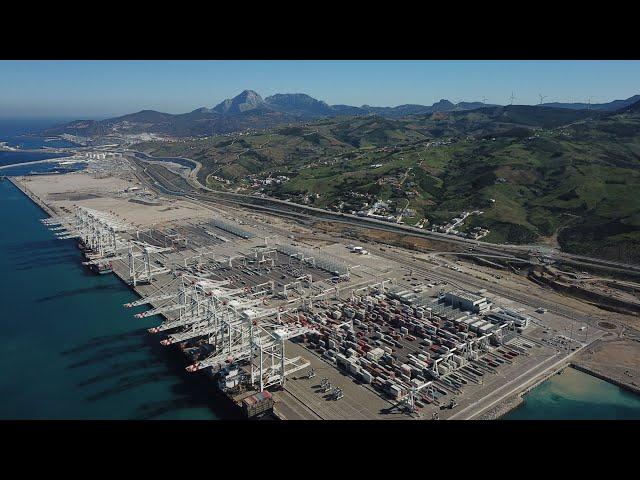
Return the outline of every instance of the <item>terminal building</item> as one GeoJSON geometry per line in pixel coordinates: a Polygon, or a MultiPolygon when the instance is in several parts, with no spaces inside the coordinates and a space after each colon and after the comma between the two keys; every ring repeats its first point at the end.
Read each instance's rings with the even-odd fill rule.
{"type": "Polygon", "coordinates": [[[491,304],[486,297],[477,295],[461,290],[456,290],[445,293],[445,302],[453,307],[464,311],[468,311],[476,313],[483,313],[489,310],[491,304]]]}
{"type": "Polygon", "coordinates": [[[528,316],[507,308],[503,308],[499,311],[495,312],[491,312],[486,318],[494,323],[512,322],[519,328],[524,329],[529,325],[530,319],[528,316]]]}

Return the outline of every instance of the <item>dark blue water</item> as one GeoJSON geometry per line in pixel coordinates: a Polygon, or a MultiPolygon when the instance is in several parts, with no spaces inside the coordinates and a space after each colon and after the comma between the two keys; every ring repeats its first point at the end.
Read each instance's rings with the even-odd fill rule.
{"type": "Polygon", "coordinates": [[[147,333],[146,329],[158,323],[157,319],[134,319],[132,309],[124,309],[121,305],[138,297],[113,274],[99,276],[90,273],[81,264],[80,253],[73,240],[59,240],[38,221],[47,216],[6,179],[0,182],[0,252],[0,304],[3,310],[0,319],[0,419],[212,419],[230,415],[216,395],[211,381],[202,376],[184,372],[186,363],[178,349],[159,346],[157,337],[147,333]]]}
{"type": "Polygon", "coordinates": [[[5,151],[0,151],[0,166],[21,163],[30,162],[53,158],[70,156],[67,154],[53,153],[44,151],[42,152],[27,152],[5,151]]]}
{"type": "Polygon", "coordinates": [[[505,420],[611,420],[640,419],[640,396],[622,389],[612,384],[572,368],[567,368],[559,375],[555,375],[525,396],[523,405],[501,418],[505,420]]]}
{"type": "Polygon", "coordinates": [[[37,149],[45,147],[55,148],[74,147],[73,143],[60,139],[51,140],[51,137],[42,136],[42,131],[47,128],[63,124],[73,119],[70,118],[12,119],[0,118],[0,142],[6,142],[8,146],[26,149],[37,149]]]}
{"type": "MultiPolygon", "coordinates": [[[[0,119],[0,142],[4,142],[11,147],[18,147],[22,149],[42,149],[42,152],[0,151],[0,166],[10,165],[37,161],[54,158],[68,157],[70,155],[47,152],[45,147],[73,147],[72,143],[63,140],[47,141],[48,137],[34,136],[44,129],[64,122],[66,119],[0,119]]],[[[40,174],[63,173],[84,169],[86,164],[79,163],[71,165],[63,165],[48,162],[39,164],[18,166],[12,168],[0,169],[0,175],[15,176],[19,175],[40,174]]]]}
{"type": "Polygon", "coordinates": [[[0,165],[9,165],[17,163],[27,163],[22,165],[4,168],[0,168],[0,175],[7,176],[16,176],[40,174],[47,174],[68,173],[85,169],[88,164],[84,163],[62,164],[58,162],[28,163],[26,162],[35,162],[42,159],[67,157],[69,155],[61,154],[47,154],[41,159],[37,153],[22,153],[20,157],[16,160],[3,163],[2,152],[0,152],[0,165]]]}

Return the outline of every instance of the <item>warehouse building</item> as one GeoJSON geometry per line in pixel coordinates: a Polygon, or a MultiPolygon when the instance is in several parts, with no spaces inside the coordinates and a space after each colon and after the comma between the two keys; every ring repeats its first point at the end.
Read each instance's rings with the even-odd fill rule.
{"type": "Polygon", "coordinates": [[[485,318],[493,323],[503,323],[512,322],[519,328],[525,329],[529,325],[530,317],[510,309],[504,308],[497,312],[492,312],[485,318]]]}
{"type": "Polygon", "coordinates": [[[445,293],[445,302],[452,306],[454,308],[459,308],[460,310],[469,311],[477,313],[483,313],[489,310],[491,303],[483,296],[476,295],[462,290],[456,290],[445,293]]]}

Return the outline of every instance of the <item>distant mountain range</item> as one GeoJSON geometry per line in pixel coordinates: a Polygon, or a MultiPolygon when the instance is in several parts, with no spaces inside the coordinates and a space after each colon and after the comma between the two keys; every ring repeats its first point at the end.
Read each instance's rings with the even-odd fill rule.
{"type": "Polygon", "coordinates": [[[619,110],[629,106],[639,101],[640,101],[640,95],[636,95],[624,100],[616,100],[606,103],[595,104],[583,103],[557,103],[559,102],[541,104],[541,106],[556,108],[574,109],[578,110],[589,109],[597,111],[605,111],[609,112],[619,110]]]}
{"type": "MultiPolygon", "coordinates": [[[[263,99],[259,94],[252,90],[246,90],[233,98],[227,99],[212,108],[202,107],[188,113],[180,114],[171,114],[147,110],[101,121],[91,120],[78,120],[45,130],[44,134],[51,135],[66,133],[85,137],[121,134],[153,133],[183,136],[211,135],[251,129],[262,129],[277,125],[327,117],[367,115],[374,115],[393,118],[451,112],[461,112],[473,110],[500,107],[479,102],[460,102],[455,104],[448,100],[443,99],[429,106],[410,104],[393,107],[374,107],[366,105],[359,107],[344,105],[329,105],[304,93],[284,94],[276,94],[263,99]]],[[[555,103],[541,105],[551,109],[593,110],[597,112],[615,111],[627,107],[640,100],[640,94],[625,100],[618,100],[604,104],[573,104],[555,103]]]]}

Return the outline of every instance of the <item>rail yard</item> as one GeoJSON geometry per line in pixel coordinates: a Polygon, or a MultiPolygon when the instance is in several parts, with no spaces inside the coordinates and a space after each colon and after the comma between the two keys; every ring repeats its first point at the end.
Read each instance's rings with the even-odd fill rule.
{"type": "MultiPolygon", "coordinates": [[[[504,281],[485,281],[467,266],[450,268],[452,264],[429,257],[420,259],[405,249],[380,244],[371,246],[349,238],[318,233],[302,212],[283,212],[266,206],[243,204],[187,193],[190,175],[136,159],[125,169],[120,161],[113,171],[74,173],[48,182],[46,177],[17,179],[15,183],[51,214],[43,223],[62,240],[77,241],[87,267],[99,274],[116,274],[136,291],[141,299],[123,306],[122,315],[157,318],[157,325],[149,330],[167,348],[178,348],[184,353],[186,371],[209,377],[247,417],[257,417],[271,411],[280,419],[474,419],[563,367],[592,344],[611,334],[594,308],[573,309],[533,283],[527,291],[504,281]]],[[[500,257],[508,255],[489,249],[484,254],[500,257]]]]}

